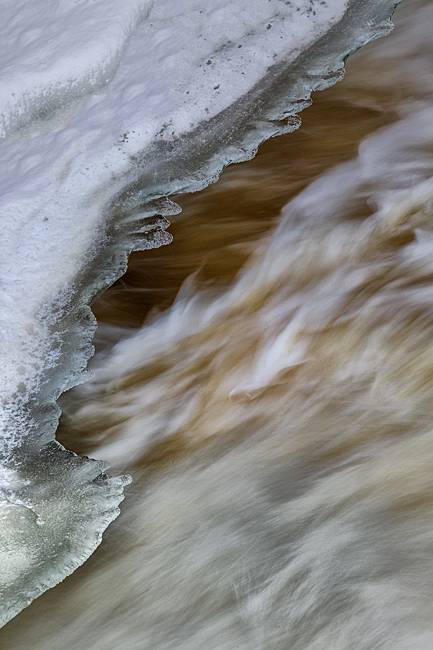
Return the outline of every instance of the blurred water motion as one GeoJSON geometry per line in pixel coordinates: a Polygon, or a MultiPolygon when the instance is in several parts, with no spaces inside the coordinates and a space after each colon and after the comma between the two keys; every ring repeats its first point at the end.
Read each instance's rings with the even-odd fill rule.
{"type": "Polygon", "coordinates": [[[399,9],[396,32],[353,58],[345,82],[315,99],[299,132],[267,143],[256,160],[226,172],[219,183],[200,194],[180,199],[185,212],[172,224],[173,246],[133,256],[127,275],[97,301],[95,308],[100,324],[94,379],[66,396],[62,436],[68,447],[106,459],[117,469],[130,471],[134,478],[122,517],[109,532],[101,550],[72,578],[44,596],[0,633],[0,640],[7,649],[28,648],[198,650],[321,650],[428,649],[433,647],[433,299],[433,5],[413,0],[399,9]]]}

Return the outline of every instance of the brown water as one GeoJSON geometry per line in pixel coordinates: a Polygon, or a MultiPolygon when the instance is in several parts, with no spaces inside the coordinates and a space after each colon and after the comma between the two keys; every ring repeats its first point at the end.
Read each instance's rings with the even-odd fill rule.
{"type": "Polygon", "coordinates": [[[413,650],[433,648],[433,95],[433,7],[429,2],[414,1],[402,6],[393,35],[368,47],[350,61],[346,81],[316,97],[298,132],[266,143],[256,160],[227,170],[218,184],[199,194],[179,199],[185,212],[172,223],[173,245],[133,256],[127,275],[93,305],[100,324],[93,380],[65,397],[61,438],[68,447],[106,459],[117,469],[134,474],[121,517],[107,534],[100,550],[75,575],[42,597],[0,633],[1,648],[208,650],[413,650]]]}

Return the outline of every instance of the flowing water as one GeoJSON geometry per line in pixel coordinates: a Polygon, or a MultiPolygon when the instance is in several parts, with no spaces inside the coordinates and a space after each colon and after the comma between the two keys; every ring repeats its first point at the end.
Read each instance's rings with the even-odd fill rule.
{"type": "Polygon", "coordinates": [[[428,650],[433,647],[433,6],[427,1],[411,0],[399,8],[394,34],[369,46],[350,61],[345,82],[315,97],[299,131],[268,142],[254,161],[227,170],[219,182],[202,193],[179,199],[185,211],[172,222],[173,245],[133,255],[126,276],[94,302],[99,325],[93,379],[65,396],[60,439],[70,449],[106,460],[118,471],[132,474],[122,515],[108,532],[101,548],[76,574],[34,603],[0,633],[0,645],[11,650],[61,648],[67,650],[122,648],[126,650],[428,650]]]}

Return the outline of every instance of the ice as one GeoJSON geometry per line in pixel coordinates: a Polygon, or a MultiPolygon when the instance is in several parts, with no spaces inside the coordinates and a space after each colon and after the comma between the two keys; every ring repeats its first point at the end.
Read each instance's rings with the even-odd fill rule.
{"type": "Polygon", "coordinates": [[[0,561],[2,568],[0,579],[0,593],[1,597],[0,624],[4,624],[45,590],[73,571],[88,558],[101,541],[102,532],[118,513],[118,505],[123,497],[123,488],[127,481],[124,477],[109,479],[103,474],[103,463],[86,460],[66,451],[57,443],[53,442],[36,454],[29,454],[25,463],[21,463],[15,470],[9,470],[5,481],[0,478],[0,561]]]}
{"type": "Polygon", "coordinates": [[[103,530],[117,514],[125,480],[108,478],[100,464],[72,455],[53,441],[59,415],[56,401],[61,393],[83,379],[95,322],[88,305],[94,292],[121,275],[129,250],[169,244],[165,218],[178,208],[163,198],[175,192],[198,190],[216,178],[224,165],[251,157],[263,139],[298,126],[293,117],[306,103],[312,89],[325,87],[338,78],[345,55],[387,27],[393,2],[334,0],[159,0],[46,0],[42,3],[3,0],[0,42],[0,211],[2,226],[0,245],[0,385],[1,545],[0,620],[4,623],[40,593],[61,580],[83,562],[99,543],[103,530]]]}

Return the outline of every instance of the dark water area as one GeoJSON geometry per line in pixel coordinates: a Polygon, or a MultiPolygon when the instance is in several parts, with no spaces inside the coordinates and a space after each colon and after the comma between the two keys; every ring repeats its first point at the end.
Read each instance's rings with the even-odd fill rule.
{"type": "Polygon", "coordinates": [[[353,69],[358,64],[355,60],[348,63],[348,80],[323,93],[316,94],[312,105],[302,113],[302,126],[298,131],[273,139],[263,144],[255,160],[228,168],[218,183],[199,193],[176,198],[183,210],[180,216],[172,219],[170,230],[174,238],[171,246],[132,254],[126,274],[94,303],[93,310],[99,322],[137,328],[153,310],[165,310],[171,305],[185,280],[194,273],[199,285],[227,286],[245,262],[254,246],[254,242],[275,226],[281,210],[285,204],[328,168],[348,160],[354,155],[361,140],[368,134],[390,122],[394,116],[389,95],[374,94],[359,105],[354,104],[350,84],[353,69]]]}

